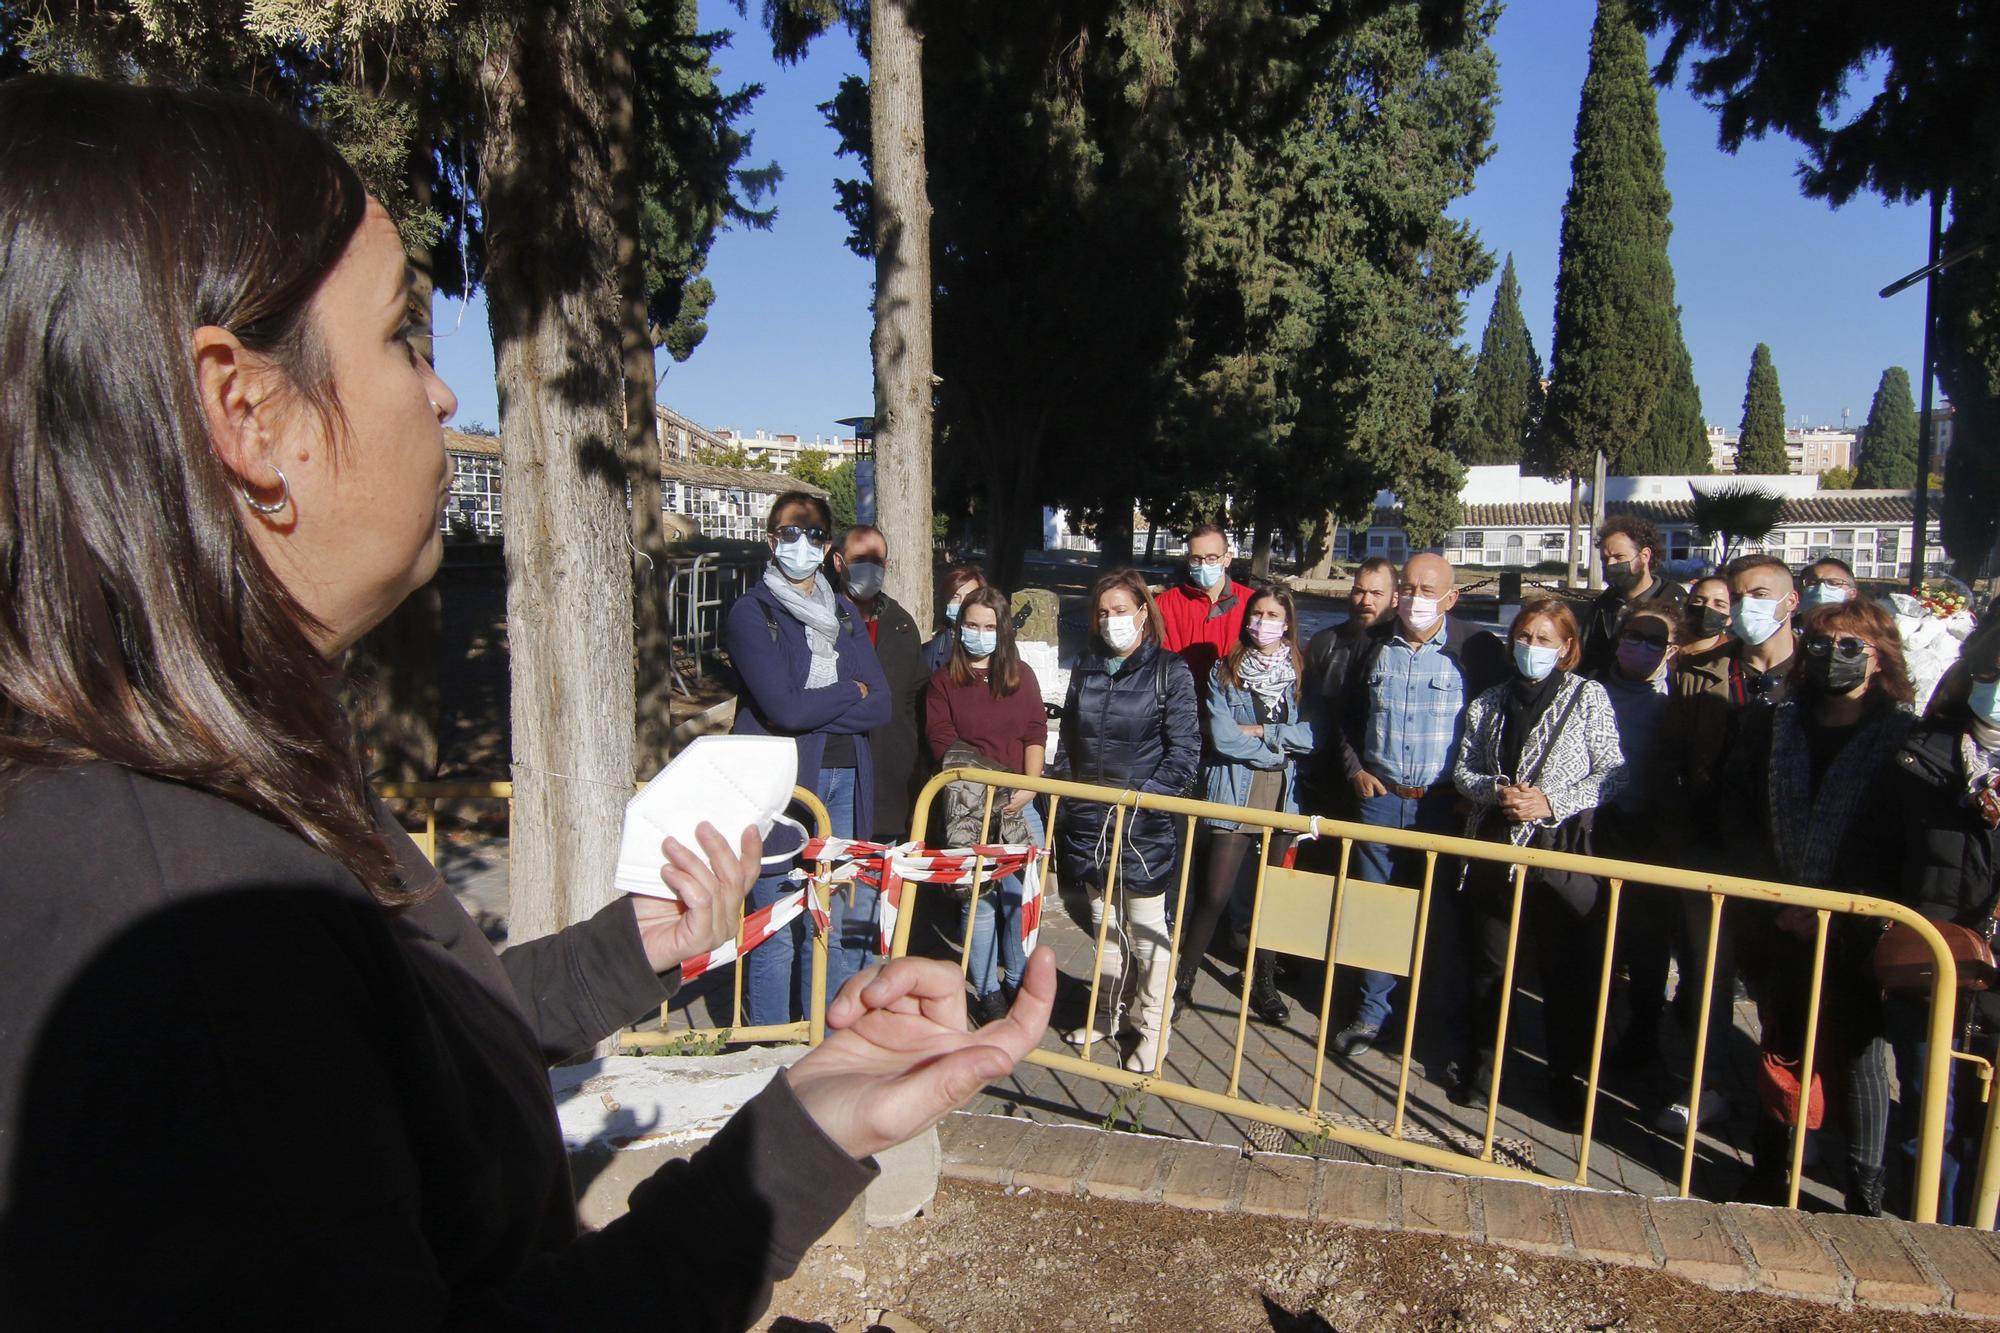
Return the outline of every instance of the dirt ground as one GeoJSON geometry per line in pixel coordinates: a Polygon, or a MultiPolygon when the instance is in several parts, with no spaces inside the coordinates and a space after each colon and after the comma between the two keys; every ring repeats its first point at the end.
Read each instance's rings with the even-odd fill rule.
{"type": "Polygon", "coordinates": [[[1461,1331],[1675,1333],[1685,1331],[1968,1330],[1981,1325],[1951,1316],[1843,1311],[1828,1305],[1755,1294],[1717,1292],[1661,1273],[1543,1257],[1458,1240],[1243,1215],[1218,1215],[945,1180],[929,1213],[899,1228],[876,1231],[861,1245],[814,1249],[793,1279],[778,1288],[764,1327],[777,1333],[865,1329],[878,1321],[898,1331],[977,1333],[981,1330],[1273,1330],[1277,1333],[1457,1333],[1461,1331]]]}

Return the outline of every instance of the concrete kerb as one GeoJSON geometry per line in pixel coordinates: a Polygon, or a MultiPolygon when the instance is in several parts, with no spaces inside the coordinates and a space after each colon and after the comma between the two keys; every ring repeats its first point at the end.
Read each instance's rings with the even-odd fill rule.
{"type": "Polygon", "coordinates": [[[1012,1189],[1033,1188],[1169,1207],[1278,1216],[1328,1225],[1432,1233],[1572,1260],[1660,1270],[1720,1291],[1754,1290],[1862,1311],[1873,1309],[2000,1318],[2000,1237],[1961,1228],[1917,1226],[1892,1219],[1810,1215],[1781,1209],[1634,1195],[1242,1150],[1230,1146],[961,1112],[942,1126],[943,1175],[1012,1189]]]}

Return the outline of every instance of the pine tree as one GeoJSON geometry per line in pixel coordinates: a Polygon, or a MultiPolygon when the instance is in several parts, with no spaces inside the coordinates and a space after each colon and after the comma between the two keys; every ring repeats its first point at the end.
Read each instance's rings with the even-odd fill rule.
{"type": "Polygon", "coordinates": [[[1564,209],[1552,363],[1553,377],[1537,464],[1547,476],[1573,476],[1588,469],[1596,451],[1606,452],[1613,473],[1630,474],[1652,463],[1654,418],[1673,376],[1680,336],[1672,270],[1667,254],[1670,204],[1654,93],[1645,47],[1624,0],[1600,0],[1578,115],[1572,183],[1564,209]]]}
{"type": "Polygon", "coordinates": [[[1511,464],[1521,461],[1544,408],[1543,367],[1520,308],[1520,291],[1512,253],[1507,258],[1483,335],[1466,409],[1467,425],[1461,443],[1461,458],[1469,465],[1511,464]]]}
{"type": "Polygon", "coordinates": [[[1673,357],[1660,401],[1652,421],[1643,455],[1630,460],[1632,466],[1623,470],[1629,475],[1705,475],[1712,470],[1699,390],[1694,379],[1691,358],[1681,338],[1676,321],[1673,357]]]}
{"type": "Polygon", "coordinates": [[[1790,471],[1784,440],[1784,413],[1777,374],[1767,344],[1759,343],[1755,348],[1748,378],[1736,467],[1738,475],[1784,475],[1790,471]]]}
{"type": "Polygon", "coordinates": [[[1861,439],[1855,485],[1861,488],[1913,488],[1916,481],[1916,457],[1920,430],[1908,373],[1903,367],[1891,367],[1882,374],[1861,439]]]}

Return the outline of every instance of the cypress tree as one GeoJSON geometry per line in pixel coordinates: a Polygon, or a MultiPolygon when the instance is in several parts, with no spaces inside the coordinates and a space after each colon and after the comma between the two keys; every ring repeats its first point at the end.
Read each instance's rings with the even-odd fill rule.
{"type": "Polygon", "coordinates": [[[1542,366],[1520,308],[1520,292],[1513,257],[1508,255],[1483,335],[1470,390],[1466,427],[1461,444],[1462,460],[1469,465],[1507,464],[1521,462],[1543,410],[1542,366]]]}
{"type": "Polygon", "coordinates": [[[1790,472],[1784,438],[1784,413],[1777,374],[1767,344],[1759,343],[1754,350],[1748,379],[1736,468],[1738,475],[1782,475],[1790,472]]]}
{"type": "Polygon", "coordinates": [[[1712,471],[1699,391],[1694,379],[1691,358],[1681,338],[1676,320],[1673,353],[1660,402],[1654,414],[1643,458],[1633,460],[1637,465],[1627,469],[1627,475],[1704,475],[1712,471]]]}
{"type": "Polygon", "coordinates": [[[1595,451],[1604,450],[1614,473],[1631,474],[1654,462],[1653,419],[1672,376],[1680,336],[1672,270],[1667,254],[1670,203],[1654,91],[1644,44],[1624,0],[1600,0],[1578,115],[1570,191],[1564,208],[1550,389],[1544,438],[1536,460],[1547,475],[1574,475],[1587,469],[1595,451]]]}
{"type": "Polygon", "coordinates": [[[1855,485],[1860,488],[1913,488],[1916,482],[1916,460],[1919,437],[1919,423],[1907,370],[1893,366],[1884,372],[1873,400],[1861,440],[1855,485]]]}

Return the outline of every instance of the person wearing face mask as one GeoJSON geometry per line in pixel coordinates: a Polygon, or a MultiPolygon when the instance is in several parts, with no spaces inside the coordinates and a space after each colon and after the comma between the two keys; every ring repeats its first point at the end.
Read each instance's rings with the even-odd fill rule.
{"type": "Polygon", "coordinates": [[[850,601],[855,605],[888,685],[891,717],[868,735],[874,778],[873,820],[868,835],[874,841],[897,842],[907,837],[915,793],[925,776],[920,761],[919,726],[923,692],[931,674],[924,664],[924,648],[914,618],[882,588],[889,556],[885,536],[875,525],[857,524],[846,529],[832,552],[832,566],[850,601]]]}
{"type": "Polygon", "coordinates": [[[1185,579],[1164,590],[1156,600],[1163,625],[1162,639],[1167,651],[1182,655],[1195,681],[1206,681],[1213,665],[1238,642],[1251,588],[1230,578],[1230,549],[1227,536],[1219,526],[1204,524],[1188,534],[1185,579]]]}
{"type": "MultiPolygon", "coordinates": [[[[1647,607],[1633,612],[1619,631],[1611,667],[1599,678],[1611,702],[1626,763],[1626,782],[1599,810],[1593,829],[1593,851],[1610,858],[1649,863],[1669,863],[1675,857],[1679,779],[1666,734],[1678,617],[1666,608],[1647,607]]],[[[1606,1056],[1610,1066],[1623,1070],[1643,1069],[1657,1063],[1669,959],[1681,927],[1681,902],[1672,891],[1634,883],[1624,890],[1617,948],[1629,971],[1628,1024],[1617,1046],[1606,1056]]]]}
{"type": "MultiPolygon", "coordinates": [[[[1858,600],[1806,612],[1785,701],[1748,711],[1717,786],[1723,843],[1732,855],[1728,870],[1748,877],[1890,897],[1905,878],[1903,828],[1893,819],[1878,818],[1915,719],[1909,708],[1914,695],[1893,618],[1879,604],[1858,600]]],[[[1889,1105],[1884,1016],[1870,957],[1881,928],[1862,918],[1836,916],[1828,945],[1817,1067],[1836,1072],[1848,1151],[1846,1188],[1849,1211],[1880,1213],[1884,1197],[1883,1162],[1889,1105]]],[[[1757,1007],[1763,1052],[1759,1099],[1764,1109],[1753,1139],[1754,1170],[1745,1197],[1766,1201],[1782,1198],[1789,1166],[1789,1122],[1779,1114],[1799,1095],[1784,1086],[1781,1070],[1791,1069],[1794,1087],[1808,1020],[1806,1006],[1816,927],[1814,912],[1745,902],[1728,906],[1743,978],[1757,1007]]]]}
{"type": "MultiPolygon", "coordinates": [[[[958,622],[958,643],[950,659],[931,678],[926,701],[927,735],[933,759],[943,765],[954,747],[967,747],[993,766],[1010,773],[1042,774],[1049,727],[1035,673],[1017,654],[1009,598],[999,589],[981,586],[964,598],[958,622]]],[[[1026,959],[1021,940],[1019,880],[1011,877],[983,887],[972,922],[968,976],[974,988],[973,1017],[981,1023],[1003,1019],[1020,983],[1026,959]]],[[[996,799],[985,842],[1045,842],[1032,791],[1017,788],[996,799]]],[[[985,789],[974,787],[982,802],[985,789]]]]}
{"type": "Polygon", "coordinates": [[[1627,616],[1641,607],[1658,607],[1677,614],[1685,593],[1678,583],[1658,568],[1665,549],[1656,527],[1648,520],[1632,515],[1621,515],[1609,519],[1598,529],[1597,540],[1606,587],[1586,614],[1580,671],[1599,679],[1610,664],[1618,632],[1627,616]]]}
{"type": "MultiPolygon", "coordinates": [[[[1424,552],[1409,559],[1401,574],[1396,614],[1382,634],[1369,636],[1350,667],[1337,725],[1326,739],[1338,749],[1341,767],[1356,798],[1356,817],[1365,824],[1453,833],[1459,826],[1451,777],[1466,701],[1504,674],[1505,649],[1491,632],[1453,630],[1447,616],[1457,601],[1454,570],[1440,555],[1424,552]]],[[[1395,975],[1365,970],[1360,979],[1360,1002],[1355,1016],[1331,1043],[1336,1053],[1349,1059],[1370,1050],[1392,1015],[1395,975]]],[[[1375,843],[1356,843],[1352,855],[1352,873],[1358,878],[1416,888],[1422,883],[1424,857],[1375,843]]]]}
{"type": "MultiPolygon", "coordinates": [[[[817,792],[831,816],[833,836],[852,838],[872,831],[875,784],[870,734],[891,722],[893,703],[887,680],[854,604],[836,591],[824,567],[831,542],[831,513],[824,500],[801,491],[777,496],[770,513],[767,538],[774,556],[761,581],[735,600],[725,619],[724,643],[741,683],[733,732],[793,736],[798,748],[798,785],[817,792]]],[[[810,960],[803,917],[771,938],[744,959],[746,1016],[751,1024],[787,1023],[803,1012],[810,960]]],[[[859,885],[852,899],[835,894],[826,983],[829,1002],[847,978],[863,968],[876,951],[875,890],[859,885]]],[[[761,878],[751,895],[751,911],[768,905],[786,892],[788,867],[778,865],[761,878]]],[[[770,852],[788,851],[798,835],[774,831],[770,852]]]]}
{"type": "MultiPolygon", "coordinates": [[[[1348,599],[1347,619],[1317,632],[1306,647],[1302,692],[1316,695],[1315,711],[1323,717],[1337,716],[1353,661],[1370,645],[1369,636],[1388,633],[1395,619],[1398,571],[1391,561],[1378,556],[1365,559],[1355,572],[1348,599]]],[[[1356,797],[1341,764],[1338,748],[1329,744],[1305,759],[1300,770],[1299,807],[1308,814],[1351,816],[1356,797]]]]}
{"type": "MultiPolygon", "coordinates": [[[[1160,615],[1143,577],[1129,567],[1100,577],[1089,596],[1093,635],[1071,673],[1062,720],[1062,751],[1072,779],[1079,782],[1178,797],[1190,794],[1201,771],[1200,710],[1186,661],[1162,646],[1160,615]]],[[[1113,866],[1113,807],[1101,803],[1065,800],[1056,840],[1063,882],[1088,894],[1094,935],[1110,912],[1105,948],[1098,960],[1098,1006],[1084,1026],[1064,1034],[1072,1045],[1116,1039],[1125,1068],[1152,1071],[1166,1055],[1166,1011],[1171,983],[1166,894],[1178,881],[1181,820],[1160,810],[1127,810],[1113,866]]]]}
{"type": "MultiPolygon", "coordinates": [[[[1244,638],[1210,671],[1206,717],[1205,798],[1210,802],[1267,811],[1298,812],[1297,763],[1313,749],[1314,732],[1301,706],[1300,671],[1304,661],[1297,644],[1294,604],[1289,591],[1274,586],[1253,593],[1245,619],[1244,638]]],[[[1252,896],[1255,846],[1262,840],[1258,828],[1213,819],[1203,882],[1183,939],[1176,988],[1176,1005],[1183,1009],[1192,1002],[1192,987],[1220,919],[1233,900],[1252,896]]],[[[1250,1009],[1262,1022],[1282,1026],[1290,1012],[1276,984],[1275,955],[1260,950],[1251,969],[1250,1009]]],[[[1276,834],[1270,841],[1269,863],[1280,863],[1293,838],[1276,834]]]]}
{"type": "MultiPolygon", "coordinates": [[[[1527,602],[1510,626],[1513,677],[1479,694],[1466,711],[1464,740],[1453,768],[1453,784],[1472,806],[1463,835],[1560,850],[1591,850],[1586,837],[1597,809],[1621,791],[1629,776],[1615,712],[1603,685],[1575,674],[1579,653],[1577,624],[1567,605],[1552,598],[1527,602]]],[[[1589,1060],[1602,942],[1596,881],[1578,876],[1551,877],[1529,873],[1519,936],[1539,971],[1547,1059],[1548,1101],[1554,1123],[1567,1128],[1582,1124],[1585,1088],[1578,1078],[1589,1060]]],[[[1484,1107],[1489,1096],[1513,894],[1511,868],[1500,862],[1469,862],[1464,891],[1471,1001],[1466,1010],[1464,1046],[1448,1095],[1458,1105],[1484,1107]]]]}
{"type": "Polygon", "coordinates": [[[1859,586],[1852,569],[1846,562],[1834,557],[1823,557],[1809,565],[1800,581],[1801,593],[1799,608],[1801,614],[1817,606],[1839,604],[1859,597],[1859,586]]]}
{"type": "MultiPolygon", "coordinates": [[[[1907,850],[1900,899],[1931,920],[1965,927],[1991,943],[2000,906],[2000,616],[1989,619],[1965,641],[1959,658],[1934,691],[1926,715],[1897,754],[1889,789],[1907,850]]],[[[1888,1163],[1889,1201],[1906,1207],[1914,1171],[1925,1068],[1928,995],[1891,993],[1885,1000],[1885,1018],[1896,1063],[1899,1091],[1888,1163]]],[[[1969,1225],[1975,1221],[1973,1191],[1959,1189],[1978,1161],[1983,1097],[1973,1064],[1954,1062],[1938,1206],[1939,1223],[1969,1225]]],[[[1992,1060],[2000,1051],[2000,990],[1959,990],[1954,1028],[1954,1050],[1992,1060]]]]}
{"type": "Polygon", "coordinates": [[[971,564],[957,564],[948,569],[942,578],[940,608],[941,626],[924,646],[924,663],[928,673],[934,673],[948,661],[957,643],[956,625],[965,599],[970,593],[988,584],[979,566],[971,564]]]}

